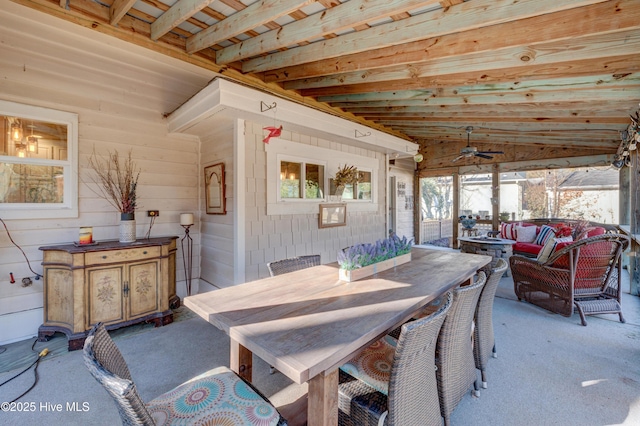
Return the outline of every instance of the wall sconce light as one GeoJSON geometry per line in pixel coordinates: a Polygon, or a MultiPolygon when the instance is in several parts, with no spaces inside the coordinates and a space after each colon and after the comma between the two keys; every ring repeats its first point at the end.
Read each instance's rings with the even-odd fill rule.
{"type": "Polygon", "coordinates": [[[12,123],[11,126],[11,136],[14,142],[21,142],[23,137],[23,129],[20,123],[16,121],[16,122],[12,123]]]}
{"type": "Polygon", "coordinates": [[[424,158],[422,154],[421,153],[417,153],[413,158],[416,163],[418,163],[422,162],[424,158]]]}
{"type": "Polygon", "coordinates": [[[38,138],[34,136],[29,136],[27,139],[27,150],[31,153],[38,153],[38,138]]]}

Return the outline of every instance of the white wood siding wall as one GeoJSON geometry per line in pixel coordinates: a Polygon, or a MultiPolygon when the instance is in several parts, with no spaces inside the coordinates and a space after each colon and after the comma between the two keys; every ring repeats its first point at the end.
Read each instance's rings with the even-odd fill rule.
{"type": "Polygon", "coordinates": [[[336,261],[337,252],[343,248],[361,242],[373,242],[386,236],[385,196],[386,186],[385,156],[379,153],[284,130],[279,138],[296,142],[335,150],[339,152],[346,152],[378,159],[383,167],[378,174],[377,186],[379,205],[377,212],[350,212],[347,206],[347,226],[323,229],[318,229],[318,214],[298,215],[266,215],[266,154],[263,139],[265,133],[262,129],[263,125],[247,122],[245,135],[246,151],[245,155],[247,172],[245,178],[246,210],[245,224],[246,228],[246,256],[245,279],[249,281],[269,276],[266,264],[270,261],[307,254],[321,254],[322,264],[336,261]]]}
{"type": "Polygon", "coordinates": [[[396,176],[396,188],[394,188],[396,200],[396,234],[400,237],[414,238],[413,213],[413,207],[416,201],[414,198],[414,171],[411,167],[415,167],[415,163],[412,158],[406,161],[396,160],[396,165],[390,167],[390,176],[396,176]]]}
{"type": "Polygon", "coordinates": [[[218,288],[227,287],[234,284],[234,178],[234,120],[221,120],[218,126],[210,126],[210,132],[201,137],[201,190],[199,191],[201,200],[201,237],[202,241],[201,254],[201,280],[218,288]],[[226,215],[206,215],[206,202],[204,188],[204,167],[221,162],[225,165],[225,179],[226,215]]]}
{"type": "MultiPolygon", "coordinates": [[[[179,213],[186,211],[197,212],[199,207],[198,187],[201,171],[199,163],[199,143],[196,138],[168,134],[163,114],[173,110],[202,88],[213,77],[212,73],[153,53],[88,30],[61,21],[8,1],[2,1],[0,8],[0,97],[6,100],[77,113],[79,117],[79,218],[44,220],[6,220],[7,225],[15,242],[23,248],[35,272],[42,272],[40,264],[42,256],[38,246],[77,241],[79,226],[93,226],[95,240],[117,239],[119,215],[106,201],[96,196],[87,185],[87,160],[94,148],[99,153],[115,150],[125,155],[131,147],[134,159],[142,170],[139,183],[139,206],[136,214],[138,239],[146,235],[150,221],[145,210],[156,209],[160,211],[150,236],[182,235],[183,231],[179,224],[179,213]]],[[[19,284],[9,284],[9,273],[13,272],[17,280],[32,275],[20,251],[12,245],[4,229],[0,227],[0,344],[34,335],[42,321],[42,281],[22,290],[19,284]],[[34,312],[25,323],[24,317],[26,310],[34,312]]],[[[200,253],[198,223],[191,234],[195,239],[194,254],[200,253]]],[[[184,278],[181,253],[178,253],[177,272],[179,281],[184,278]]],[[[184,294],[183,284],[177,287],[184,294]]],[[[200,264],[197,257],[193,265],[200,264]]]]}

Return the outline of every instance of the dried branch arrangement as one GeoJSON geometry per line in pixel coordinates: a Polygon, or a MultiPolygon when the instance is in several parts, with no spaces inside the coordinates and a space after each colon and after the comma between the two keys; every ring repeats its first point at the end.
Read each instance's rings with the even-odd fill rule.
{"type": "Polygon", "coordinates": [[[95,174],[91,176],[93,182],[97,184],[100,192],[93,191],[104,198],[114,207],[122,213],[134,213],[136,206],[136,192],[140,169],[137,167],[132,158],[132,151],[130,150],[126,159],[121,160],[118,151],[108,152],[107,156],[98,156],[94,151],[89,159],[89,165],[93,170],[95,174]]]}
{"type": "Polygon", "coordinates": [[[344,166],[339,168],[335,175],[333,179],[336,187],[343,187],[348,184],[356,184],[362,179],[361,174],[355,166],[348,166],[346,163],[344,166]]]}

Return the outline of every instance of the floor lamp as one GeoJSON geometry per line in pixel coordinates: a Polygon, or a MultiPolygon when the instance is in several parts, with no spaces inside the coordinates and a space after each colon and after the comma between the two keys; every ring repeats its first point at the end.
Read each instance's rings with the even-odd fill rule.
{"type": "Polygon", "coordinates": [[[185,277],[187,296],[191,296],[192,268],[192,263],[193,259],[192,257],[193,241],[189,234],[190,227],[194,224],[194,217],[193,213],[180,213],[180,224],[185,230],[185,235],[181,240],[181,244],[185,277]]]}

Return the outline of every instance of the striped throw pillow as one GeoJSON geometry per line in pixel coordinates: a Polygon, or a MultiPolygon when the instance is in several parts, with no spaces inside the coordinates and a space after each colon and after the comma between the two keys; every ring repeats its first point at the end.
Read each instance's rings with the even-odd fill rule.
{"type": "Polygon", "coordinates": [[[548,239],[552,237],[555,237],[555,228],[552,227],[547,225],[542,225],[539,233],[534,243],[538,245],[544,246],[548,239]]]}
{"type": "Polygon", "coordinates": [[[504,239],[516,240],[517,237],[516,228],[519,225],[515,223],[501,223],[501,226],[500,237],[504,239]]]}

